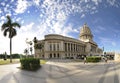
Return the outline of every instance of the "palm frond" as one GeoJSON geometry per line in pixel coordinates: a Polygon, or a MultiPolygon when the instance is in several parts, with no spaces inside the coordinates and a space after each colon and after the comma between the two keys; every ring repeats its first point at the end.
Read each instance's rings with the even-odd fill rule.
{"type": "Polygon", "coordinates": [[[8,27],[9,27],[9,24],[8,23],[4,23],[2,26],[1,30],[3,31],[4,30],[8,27]]]}
{"type": "Polygon", "coordinates": [[[11,31],[9,33],[9,38],[12,38],[17,35],[16,30],[17,29],[11,28],[11,31]]]}
{"type": "Polygon", "coordinates": [[[9,15],[7,16],[6,16],[8,20],[7,23],[10,24],[12,23],[12,21],[9,15]]]}
{"type": "Polygon", "coordinates": [[[21,27],[19,23],[15,22],[13,24],[12,22],[12,27],[19,27],[20,28],[21,27]]]}
{"type": "Polygon", "coordinates": [[[8,31],[9,33],[9,28],[8,28],[4,30],[3,35],[6,36],[7,34],[8,31]]]}

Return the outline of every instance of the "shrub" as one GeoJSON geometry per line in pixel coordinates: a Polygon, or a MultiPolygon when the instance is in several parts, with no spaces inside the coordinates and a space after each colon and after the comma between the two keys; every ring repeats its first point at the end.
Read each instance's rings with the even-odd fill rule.
{"type": "Polygon", "coordinates": [[[87,58],[87,62],[99,62],[101,59],[101,57],[97,56],[88,56],[87,58]]]}
{"type": "Polygon", "coordinates": [[[22,69],[31,70],[36,70],[40,68],[40,60],[36,58],[22,58],[21,60],[20,58],[21,67],[22,69]]]}

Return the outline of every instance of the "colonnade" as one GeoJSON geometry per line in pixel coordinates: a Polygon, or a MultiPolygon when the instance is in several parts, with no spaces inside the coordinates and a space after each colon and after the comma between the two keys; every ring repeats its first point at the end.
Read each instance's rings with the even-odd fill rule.
{"type": "Polygon", "coordinates": [[[79,44],[73,43],[64,43],[64,46],[65,52],[85,52],[85,46],[79,44]]]}

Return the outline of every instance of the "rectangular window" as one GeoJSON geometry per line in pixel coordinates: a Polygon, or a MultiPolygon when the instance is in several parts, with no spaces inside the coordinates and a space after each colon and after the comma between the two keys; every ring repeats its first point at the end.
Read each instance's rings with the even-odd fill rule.
{"type": "Polygon", "coordinates": [[[57,45],[57,49],[59,52],[59,42],[57,45]]]}
{"type": "Polygon", "coordinates": [[[54,52],[56,50],[55,45],[54,43],[53,46],[54,52]]]}
{"type": "Polygon", "coordinates": [[[67,45],[68,44],[64,43],[65,49],[66,52],[67,50],[67,45]]]}
{"type": "Polygon", "coordinates": [[[50,43],[50,51],[52,51],[52,45],[50,43]]]}

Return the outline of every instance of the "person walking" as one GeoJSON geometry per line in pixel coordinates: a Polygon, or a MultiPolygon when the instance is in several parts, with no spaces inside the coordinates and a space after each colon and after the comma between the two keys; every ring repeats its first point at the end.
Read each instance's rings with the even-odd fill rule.
{"type": "Polygon", "coordinates": [[[105,61],[107,64],[107,57],[105,57],[105,61]]]}
{"type": "Polygon", "coordinates": [[[84,65],[87,61],[87,57],[84,57],[84,65]]]}

